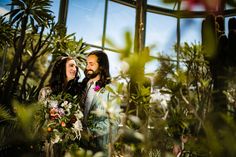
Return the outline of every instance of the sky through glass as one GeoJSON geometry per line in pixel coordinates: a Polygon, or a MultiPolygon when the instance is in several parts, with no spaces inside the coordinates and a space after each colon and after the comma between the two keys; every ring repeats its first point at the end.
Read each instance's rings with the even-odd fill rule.
{"type": "MultiPolygon", "coordinates": [[[[70,0],[69,3],[67,26],[68,34],[75,33],[77,40],[83,38],[84,42],[98,46],[102,46],[102,39],[104,16],[105,0],[70,0]]],[[[147,13],[146,36],[146,46],[151,46],[151,55],[155,56],[159,53],[172,55],[174,58],[175,54],[173,48],[173,47],[176,42],[176,34],[177,22],[176,18],[150,13],[147,13]]],[[[123,47],[125,44],[124,37],[124,33],[129,30],[134,37],[135,17],[135,9],[130,7],[119,4],[109,1],[108,6],[108,11],[106,33],[106,37],[112,40],[119,47],[123,47]]],[[[181,43],[186,42],[192,43],[193,42],[201,42],[201,25],[202,19],[181,19],[181,43]]],[[[112,76],[116,76],[119,72],[118,73],[119,66],[121,66],[118,55],[113,52],[107,51],[109,58],[111,62],[111,72],[112,76]]],[[[54,0],[51,8],[54,13],[56,22],[58,18],[60,0],[54,0]]],[[[0,14],[2,15],[7,12],[11,8],[5,5],[11,1],[9,0],[1,0],[0,5],[0,14]]],[[[158,63],[156,60],[146,65],[145,72],[153,72],[157,69],[158,63]]],[[[173,9],[173,4],[168,5],[156,0],[148,0],[148,4],[153,5],[160,5],[161,7],[165,7],[169,9],[173,9]]],[[[108,48],[113,48],[108,45],[104,46],[108,48]]]]}

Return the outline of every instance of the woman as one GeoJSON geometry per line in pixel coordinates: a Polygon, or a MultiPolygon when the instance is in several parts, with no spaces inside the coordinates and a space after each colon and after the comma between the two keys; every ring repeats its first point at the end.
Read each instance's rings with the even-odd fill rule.
{"type": "Polygon", "coordinates": [[[56,61],[52,70],[51,76],[48,85],[40,90],[39,97],[38,96],[39,101],[44,103],[45,111],[44,109],[45,118],[43,127],[47,129],[47,138],[45,142],[44,147],[45,155],[50,157],[57,156],[61,156],[65,153],[62,152],[60,147],[59,142],[64,142],[68,140],[67,136],[74,136],[74,139],[80,138],[80,131],[82,131],[82,125],[80,120],[83,116],[78,103],[79,102],[75,97],[79,95],[80,85],[78,82],[78,78],[77,76],[78,72],[78,68],[76,62],[72,57],[67,56],[65,57],[59,57],[56,61]],[[61,131],[64,127],[67,131],[65,132],[63,131],[61,136],[61,131]]]}
{"type": "Polygon", "coordinates": [[[45,86],[47,87],[42,88],[39,94],[39,100],[44,100],[50,95],[56,95],[64,93],[68,93],[72,95],[76,95],[78,88],[73,87],[73,85],[80,85],[76,82],[78,81],[78,76],[77,78],[78,72],[78,68],[76,64],[76,61],[71,57],[66,57],[62,56],[57,59],[52,70],[51,77],[49,81],[49,85],[45,86]]]}

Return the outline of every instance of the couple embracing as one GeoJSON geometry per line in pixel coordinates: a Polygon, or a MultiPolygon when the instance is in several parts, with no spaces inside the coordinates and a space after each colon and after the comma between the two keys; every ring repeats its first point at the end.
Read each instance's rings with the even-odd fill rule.
{"type": "MultiPolygon", "coordinates": [[[[119,120],[118,116],[114,118],[109,115],[108,108],[110,99],[110,94],[105,87],[111,83],[111,79],[109,69],[109,61],[107,55],[102,51],[96,50],[88,54],[86,61],[86,68],[84,72],[85,77],[82,82],[79,82],[77,76],[78,72],[78,68],[75,59],[71,57],[61,57],[56,61],[52,70],[51,77],[49,81],[49,85],[43,88],[42,89],[39,94],[39,100],[44,101],[48,99],[53,95],[57,95],[63,93],[71,95],[73,100],[77,96],[80,98],[75,100],[78,101],[78,108],[83,114],[83,118],[76,116],[70,117],[70,123],[73,122],[74,128],[79,127],[77,125],[81,124],[82,140],[78,141],[78,146],[88,150],[92,150],[94,152],[103,152],[104,156],[108,156],[108,150],[111,150],[111,145],[113,141],[114,137],[113,136],[117,133],[119,120]],[[75,123],[80,119],[82,123],[75,123]]],[[[48,156],[55,156],[53,153],[45,155],[48,156]]],[[[115,108],[119,110],[118,104],[115,108]]]]}

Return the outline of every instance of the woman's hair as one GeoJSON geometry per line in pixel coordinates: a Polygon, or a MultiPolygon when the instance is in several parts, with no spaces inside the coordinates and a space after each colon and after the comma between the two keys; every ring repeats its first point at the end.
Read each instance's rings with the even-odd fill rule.
{"type": "Polygon", "coordinates": [[[71,57],[67,56],[61,56],[57,58],[55,62],[52,70],[51,75],[49,82],[49,86],[50,86],[52,90],[52,94],[54,94],[56,95],[62,92],[66,92],[70,91],[74,82],[78,81],[78,67],[75,68],[77,69],[76,72],[75,79],[71,80],[66,84],[66,65],[67,61],[71,60],[75,60],[71,57]]]}
{"type": "MultiPolygon", "coordinates": [[[[96,84],[97,85],[101,86],[99,87],[104,87],[111,82],[111,79],[109,69],[109,62],[108,57],[106,53],[100,50],[96,50],[91,52],[87,55],[89,56],[91,55],[95,55],[97,57],[97,61],[99,65],[100,75],[100,80],[97,81],[96,84]]],[[[84,85],[85,84],[87,83],[89,79],[87,78],[86,77],[83,81],[84,85]]]]}

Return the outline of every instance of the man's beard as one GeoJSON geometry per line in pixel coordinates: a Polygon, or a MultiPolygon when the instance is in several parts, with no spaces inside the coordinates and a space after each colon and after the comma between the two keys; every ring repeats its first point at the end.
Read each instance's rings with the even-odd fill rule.
{"type": "Polygon", "coordinates": [[[89,70],[85,70],[85,73],[84,71],[86,78],[92,79],[95,78],[99,73],[100,75],[100,70],[95,70],[97,71],[89,70]],[[91,71],[93,72],[91,73],[87,73],[90,71],[91,71]]]}

